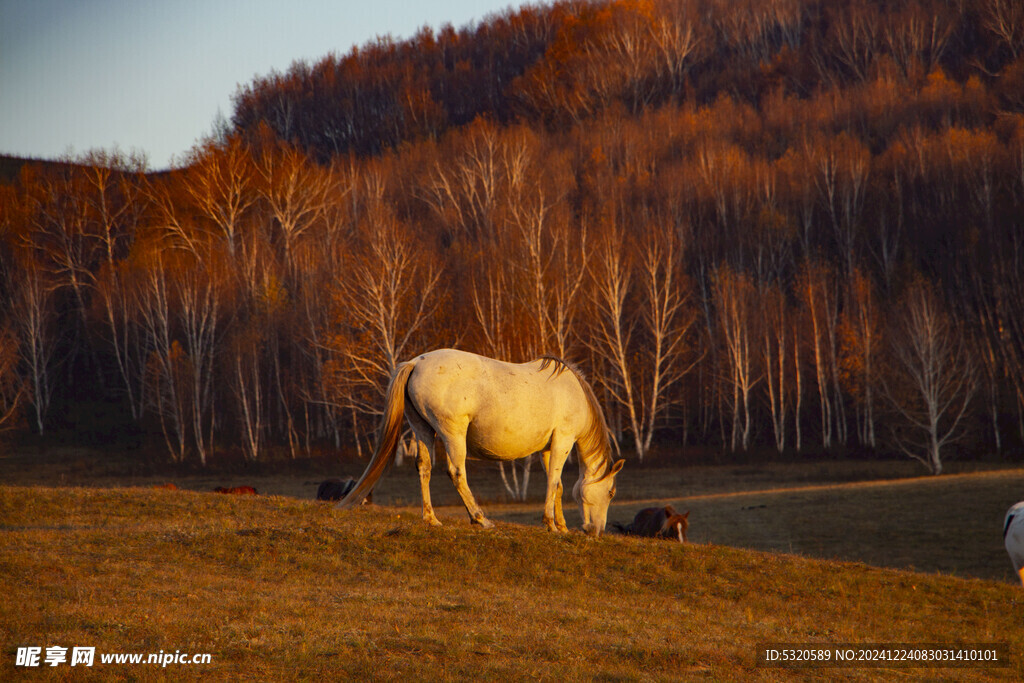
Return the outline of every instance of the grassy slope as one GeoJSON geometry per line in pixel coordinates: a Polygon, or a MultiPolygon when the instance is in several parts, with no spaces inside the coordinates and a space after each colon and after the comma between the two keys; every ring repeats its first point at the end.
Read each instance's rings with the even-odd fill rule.
{"type": "MultiPolygon", "coordinates": [[[[442,679],[501,678],[671,679],[702,672],[719,679],[804,676],[812,672],[761,671],[754,666],[756,644],[767,641],[1009,642],[1012,653],[1024,652],[1017,590],[1004,583],[920,574],[705,545],[690,546],[608,537],[593,541],[577,533],[558,538],[536,528],[503,523],[492,533],[471,528],[458,516],[440,530],[426,527],[415,514],[379,508],[337,513],[329,506],[281,497],[240,498],[179,491],[0,487],[0,679],[9,680],[17,645],[93,645],[100,652],[211,652],[215,663],[206,668],[108,666],[102,677],[232,677],[242,672],[272,679],[326,677],[442,679]]],[[[1023,678],[1024,662],[1015,657],[1012,669],[959,670],[971,678],[1023,678]]],[[[842,672],[872,678],[885,672],[860,668],[842,672]]],[[[903,672],[934,677],[935,669],[903,672]]]]}
{"type": "MultiPolygon", "coordinates": [[[[921,466],[909,461],[823,461],[695,467],[638,467],[631,462],[619,477],[618,492],[609,519],[627,524],[640,507],[667,502],[691,511],[691,541],[773,552],[786,552],[821,558],[865,562],[872,565],[1016,582],[999,530],[1007,507],[1024,497],[1024,468],[951,462],[949,470],[960,473],[921,478],[921,466]]],[[[135,457],[76,449],[34,451],[29,449],[0,454],[0,482],[15,485],[114,487],[145,486],[172,481],[181,488],[209,492],[216,486],[252,485],[264,493],[311,499],[325,476],[360,476],[365,463],[355,460],[302,469],[178,473],[150,471],[135,457]]],[[[545,481],[539,467],[534,467],[528,504],[510,504],[494,464],[470,461],[470,485],[487,513],[497,520],[532,525],[540,524],[545,481]]],[[[379,504],[419,509],[419,479],[409,463],[386,474],[373,492],[379,504]]],[[[431,487],[434,503],[443,512],[463,522],[465,514],[455,490],[440,466],[434,470],[431,487]]],[[[566,514],[571,526],[580,524],[578,512],[569,495],[578,473],[572,465],[564,472],[566,514]]]]}
{"type": "MultiPolygon", "coordinates": [[[[865,562],[873,565],[1017,582],[1000,534],[1005,511],[1024,496],[1024,469],[1007,469],[952,475],[846,482],[801,481],[797,476],[801,469],[776,468],[770,481],[741,468],[718,468],[714,471],[663,470],[623,472],[624,485],[610,512],[610,520],[628,524],[638,508],[670,501],[679,511],[690,510],[690,541],[772,552],[794,553],[818,558],[865,562]]],[[[541,505],[515,506],[490,505],[486,511],[497,519],[526,524],[539,524],[541,505]]],[[[580,523],[573,505],[565,514],[571,525],[580,523]]],[[[435,489],[452,488],[445,482],[439,482],[435,489]]],[[[808,467],[803,472],[816,476],[808,467]]]]}

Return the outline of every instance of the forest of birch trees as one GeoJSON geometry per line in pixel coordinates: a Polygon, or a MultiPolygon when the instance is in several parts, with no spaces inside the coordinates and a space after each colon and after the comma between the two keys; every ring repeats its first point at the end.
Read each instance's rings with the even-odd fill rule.
{"type": "Polygon", "coordinates": [[[669,453],[906,454],[938,474],[945,458],[1020,453],[1024,440],[1024,5],[1013,0],[750,0],[616,0],[527,6],[464,28],[425,29],[407,40],[383,39],[240,86],[232,116],[171,169],[154,171],[132,152],[97,150],[58,162],[26,163],[0,186],[0,429],[45,436],[107,423],[111,432],[138,434],[177,462],[204,465],[228,452],[253,460],[363,453],[372,445],[384,389],[396,364],[430,348],[456,347],[516,362],[551,353],[578,364],[594,384],[625,456],[641,460],[660,450],[669,453]]]}

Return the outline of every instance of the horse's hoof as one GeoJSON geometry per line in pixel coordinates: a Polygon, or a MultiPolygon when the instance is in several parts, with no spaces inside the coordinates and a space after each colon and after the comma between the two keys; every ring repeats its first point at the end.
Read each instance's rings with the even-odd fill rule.
{"type": "Polygon", "coordinates": [[[490,529],[494,528],[495,524],[486,518],[481,516],[481,517],[472,519],[472,523],[479,526],[484,529],[490,529]]]}
{"type": "Polygon", "coordinates": [[[433,517],[423,519],[431,526],[434,527],[440,527],[444,525],[437,519],[433,517]]]}

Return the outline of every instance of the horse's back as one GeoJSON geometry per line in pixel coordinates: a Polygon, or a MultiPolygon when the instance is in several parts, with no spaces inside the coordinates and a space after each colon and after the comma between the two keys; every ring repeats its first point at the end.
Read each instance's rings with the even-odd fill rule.
{"type": "Polygon", "coordinates": [[[569,378],[573,375],[565,366],[557,367],[550,361],[537,360],[519,364],[503,361],[456,349],[442,349],[422,354],[415,358],[416,368],[409,382],[411,386],[428,383],[432,389],[447,388],[457,391],[473,390],[488,397],[503,396],[541,389],[549,390],[552,386],[551,379],[558,379],[564,372],[569,378]]]}
{"type": "Polygon", "coordinates": [[[584,428],[589,415],[584,394],[574,375],[568,368],[538,361],[521,364],[510,363],[455,349],[443,349],[423,354],[413,359],[416,365],[407,385],[408,396],[418,413],[436,430],[444,434],[466,434],[468,448],[479,456],[497,459],[515,459],[543,449],[556,429],[577,433],[584,428]]]}
{"type": "Polygon", "coordinates": [[[666,519],[664,507],[651,507],[642,509],[636,513],[632,522],[628,527],[629,533],[636,535],[654,537],[660,530],[662,525],[666,519]]]}
{"type": "Polygon", "coordinates": [[[414,359],[415,368],[408,382],[408,389],[410,396],[451,406],[457,406],[461,409],[477,400],[489,400],[502,389],[494,383],[494,377],[502,377],[502,366],[513,365],[467,352],[451,349],[442,349],[422,354],[414,359]]]}

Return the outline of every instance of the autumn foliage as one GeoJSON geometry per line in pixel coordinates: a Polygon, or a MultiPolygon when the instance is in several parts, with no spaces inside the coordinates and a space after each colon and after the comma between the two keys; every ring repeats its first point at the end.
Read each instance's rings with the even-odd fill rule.
{"type": "Polygon", "coordinates": [[[423,30],[408,41],[383,40],[255,80],[237,92],[231,132],[198,145],[178,169],[149,174],[140,160],[101,151],[65,164],[29,165],[1,193],[0,421],[45,433],[81,404],[115,403],[126,424],[160,437],[173,459],[204,461],[231,447],[256,460],[273,448],[298,457],[322,448],[363,447],[371,440],[384,386],[396,363],[423,350],[451,345],[517,361],[553,352],[587,369],[622,444],[642,459],[663,437],[730,451],[906,450],[938,472],[942,452],[1018,451],[1024,443],[1024,14],[1004,0],[874,2],[624,0],[525,7],[462,29],[423,30]],[[915,348],[934,348],[948,395],[924,387],[915,348]]]}

